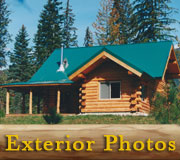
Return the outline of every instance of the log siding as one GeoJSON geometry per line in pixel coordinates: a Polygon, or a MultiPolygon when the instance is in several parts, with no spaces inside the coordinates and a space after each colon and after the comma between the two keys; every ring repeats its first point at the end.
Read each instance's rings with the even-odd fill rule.
{"type": "Polygon", "coordinates": [[[136,83],[139,83],[139,78],[135,75],[129,75],[127,70],[115,63],[111,61],[107,61],[87,75],[85,81],[80,89],[81,90],[80,95],[80,106],[81,112],[130,112],[136,106],[131,106],[131,95],[135,92],[137,85],[136,83]],[[120,98],[110,99],[101,99],[100,96],[100,82],[104,82],[105,81],[116,81],[121,82],[121,96],[120,98]]]}

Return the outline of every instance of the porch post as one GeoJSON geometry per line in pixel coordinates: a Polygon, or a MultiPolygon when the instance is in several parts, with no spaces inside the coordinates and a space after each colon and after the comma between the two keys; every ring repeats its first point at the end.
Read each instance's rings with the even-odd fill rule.
{"type": "Polygon", "coordinates": [[[10,96],[9,91],[7,88],[6,97],[6,115],[9,115],[9,100],[10,96]]]}
{"type": "Polygon", "coordinates": [[[60,89],[58,89],[57,92],[57,113],[60,113],[60,89]]]}
{"type": "Polygon", "coordinates": [[[32,90],[30,90],[29,101],[29,114],[32,114],[32,90]]]}

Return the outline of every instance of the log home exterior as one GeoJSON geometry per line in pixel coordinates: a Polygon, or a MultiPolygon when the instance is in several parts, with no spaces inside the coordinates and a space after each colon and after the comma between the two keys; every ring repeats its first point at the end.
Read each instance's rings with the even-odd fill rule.
{"type": "Polygon", "coordinates": [[[29,114],[32,114],[32,107],[33,96],[43,99],[43,103],[42,110],[38,107],[37,113],[42,113],[46,112],[48,107],[56,107],[58,113],[79,113],[130,112],[136,112],[149,113],[151,109],[150,100],[153,96],[155,92],[163,92],[167,79],[173,79],[180,78],[180,71],[172,43],[168,41],[164,42],[124,45],[106,46],[64,49],[64,53],[63,64],[65,68],[64,72],[58,71],[61,60],[61,50],[57,48],[36,73],[33,76],[29,81],[0,85],[4,88],[7,88],[6,105],[6,114],[9,114],[9,96],[10,98],[9,90],[11,89],[20,92],[24,92],[29,94],[29,114]]]}

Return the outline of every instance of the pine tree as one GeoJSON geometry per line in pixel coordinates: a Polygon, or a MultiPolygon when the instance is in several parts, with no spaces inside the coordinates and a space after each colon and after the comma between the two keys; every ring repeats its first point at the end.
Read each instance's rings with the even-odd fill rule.
{"type": "Polygon", "coordinates": [[[178,48],[180,48],[180,40],[178,36],[176,36],[176,40],[178,43],[178,48]]]}
{"type": "Polygon", "coordinates": [[[34,39],[35,47],[34,45],[35,51],[36,65],[38,69],[50,55],[54,50],[55,49],[61,47],[61,45],[63,42],[62,36],[63,34],[63,15],[59,12],[63,9],[62,6],[62,2],[58,2],[58,0],[48,0],[47,4],[45,5],[43,10],[41,13],[37,32],[34,39]]]}
{"type": "Polygon", "coordinates": [[[112,4],[113,0],[101,0],[100,5],[101,7],[98,12],[96,22],[93,23],[93,26],[95,30],[95,34],[98,46],[99,45],[106,45],[111,43],[109,43],[110,27],[110,23],[109,25],[110,17],[110,13],[112,8],[112,4]]]}
{"type": "Polygon", "coordinates": [[[9,11],[5,0],[0,0],[0,67],[5,66],[6,64],[5,57],[7,53],[6,48],[6,47],[10,40],[10,34],[8,32],[7,28],[10,21],[9,17],[10,13],[10,11],[9,11]]]}
{"type": "Polygon", "coordinates": [[[174,82],[170,82],[165,86],[165,90],[163,94],[161,93],[157,93],[154,98],[152,102],[153,110],[152,109],[152,114],[155,118],[158,121],[163,124],[172,123],[177,123],[177,122],[180,117],[180,101],[178,98],[178,90],[176,86],[175,87],[174,82]]]}
{"type": "Polygon", "coordinates": [[[176,40],[178,42],[177,47],[175,50],[176,56],[177,56],[177,60],[178,60],[180,66],[180,40],[177,35],[176,40]]]}
{"type": "MultiPolygon", "coordinates": [[[[12,81],[25,81],[29,80],[32,75],[32,61],[31,48],[28,47],[29,43],[29,40],[28,35],[26,29],[24,25],[22,25],[22,27],[19,31],[15,39],[14,50],[11,54],[10,57],[10,61],[11,63],[9,67],[8,79],[12,81]]],[[[22,95],[23,99],[22,100],[22,104],[23,108],[22,113],[25,113],[25,94],[23,91],[22,95]]],[[[20,99],[19,96],[15,98],[15,102],[16,101],[20,99]]]]}
{"type": "MultiPolygon", "coordinates": [[[[6,89],[2,88],[4,89],[0,89],[0,110],[4,111],[4,107],[6,102],[6,95],[5,97],[6,93],[6,89]]],[[[3,70],[1,71],[0,72],[0,84],[3,84],[8,83],[7,78],[7,70],[3,70]]]]}
{"type": "Polygon", "coordinates": [[[92,33],[89,28],[90,27],[87,27],[85,36],[84,41],[84,46],[86,47],[93,46],[93,37],[92,33]]]}
{"type": "Polygon", "coordinates": [[[130,1],[131,0],[114,0],[112,10],[110,14],[110,40],[111,44],[125,44],[130,43],[133,37],[132,32],[132,27],[131,23],[132,19],[132,14],[133,12],[132,7],[130,1]]]}
{"type": "MultiPolygon", "coordinates": [[[[178,36],[176,36],[177,45],[177,49],[176,47],[175,51],[178,62],[178,65],[180,65],[180,38],[179,40],[178,36]]],[[[177,91],[179,91],[178,96],[179,100],[180,98],[180,79],[176,79],[174,80],[176,84],[177,85],[179,90],[177,91]]]]}
{"type": "Polygon", "coordinates": [[[22,27],[17,35],[15,39],[16,40],[14,46],[14,50],[11,54],[10,57],[10,61],[11,63],[9,67],[9,79],[13,81],[25,81],[29,80],[32,75],[32,68],[31,70],[32,65],[32,61],[31,48],[28,47],[29,43],[29,40],[28,35],[26,29],[24,25],[22,25],[22,27]]]}
{"type": "Polygon", "coordinates": [[[154,41],[171,40],[175,38],[171,33],[174,29],[171,24],[177,22],[169,16],[174,12],[174,9],[170,7],[171,0],[160,0],[162,1],[156,0],[134,0],[134,17],[135,21],[134,22],[134,26],[136,26],[135,32],[136,36],[134,40],[134,42],[149,42],[154,41]]]}
{"type": "Polygon", "coordinates": [[[66,8],[64,12],[64,24],[63,39],[65,48],[73,47],[77,47],[78,45],[76,32],[77,28],[75,27],[74,26],[75,16],[72,12],[72,8],[71,8],[69,0],[67,0],[66,8]]]}

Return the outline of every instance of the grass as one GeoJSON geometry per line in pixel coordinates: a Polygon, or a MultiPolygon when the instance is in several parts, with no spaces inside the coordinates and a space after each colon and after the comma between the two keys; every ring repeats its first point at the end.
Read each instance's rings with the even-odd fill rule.
{"type": "MultiPolygon", "coordinates": [[[[157,123],[154,118],[149,116],[147,117],[137,116],[139,117],[129,116],[125,116],[107,115],[84,115],[82,116],[63,116],[63,121],[60,123],[63,124],[157,124],[157,123]]],[[[8,117],[0,118],[0,124],[47,124],[45,121],[42,116],[25,116],[23,117],[8,117]]]]}
{"type": "Polygon", "coordinates": [[[95,124],[137,124],[152,124],[156,123],[154,119],[155,118],[149,117],[141,117],[125,116],[108,115],[88,115],[86,116],[81,116],[75,117],[77,116],[68,117],[64,117],[63,124],[95,124]]]}
{"type": "MultiPolygon", "coordinates": [[[[153,118],[155,117],[147,116],[149,117],[137,116],[126,116],[108,115],[84,115],[82,116],[63,116],[63,122],[62,120],[61,124],[160,124],[153,118]]],[[[47,124],[45,121],[42,116],[25,116],[23,117],[10,117],[0,118],[0,124],[47,124]]],[[[180,120],[179,119],[178,124],[180,124],[180,120]]]]}
{"type": "Polygon", "coordinates": [[[42,116],[23,116],[21,117],[8,117],[0,118],[0,124],[46,124],[46,123],[42,116]]]}

